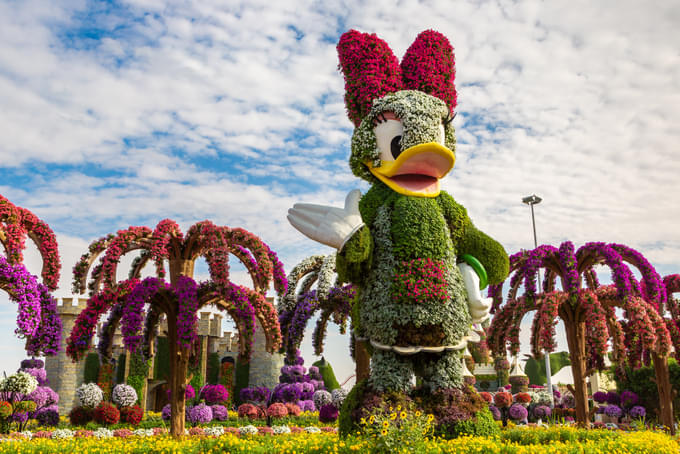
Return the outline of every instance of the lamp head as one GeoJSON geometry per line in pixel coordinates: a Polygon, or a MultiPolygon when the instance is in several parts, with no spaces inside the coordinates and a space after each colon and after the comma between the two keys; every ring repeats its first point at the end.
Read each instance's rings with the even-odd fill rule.
{"type": "Polygon", "coordinates": [[[529,205],[534,205],[539,203],[543,200],[541,198],[534,194],[529,196],[522,198],[522,202],[529,205]]]}

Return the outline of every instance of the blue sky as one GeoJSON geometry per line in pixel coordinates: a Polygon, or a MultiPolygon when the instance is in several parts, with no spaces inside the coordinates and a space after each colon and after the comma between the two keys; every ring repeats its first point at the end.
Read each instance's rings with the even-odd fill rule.
{"type": "MultiPolygon", "coordinates": [[[[130,225],[152,226],[169,216],[185,228],[202,219],[253,231],[278,252],[288,270],[305,256],[332,251],[303,237],[286,222],[285,211],[296,201],[340,205],[349,189],[368,187],[352,175],[347,164],[352,127],[344,112],[342,75],[338,72],[335,45],[341,33],[351,28],[379,34],[400,58],[420,30],[433,28],[447,35],[456,49],[459,113],[454,122],[459,143],[456,166],[443,185],[469,212],[476,225],[503,243],[509,253],[533,246],[529,211],[520,198],[534,192],[545,199],[536,210],[539,243],[606,241],[626,243],[642,251],[663,274],[680,272],[680,211],[678,207],[680,164],[676,151],[680,138],[680,37],[676,30],[680,12],[679,2],[470,1],[334,2],[188,2],[137,0],[116,2],[0,1],[0,193],[46,220],[59,236],[65,278],[57,296],[69,295],[68,272],[91,240],[130,225]]],[[[21,342],[13,337],[16,308],[2,295],[0,302],[2,359],[0,369],[13,372],[21,358],[21,342]]],[[[329,348],[328,356],[343,378],[352,373],[345,339],[329,348]]],[[[27,265],[39,273],[34,252],[28,251],[27,265]]]]}

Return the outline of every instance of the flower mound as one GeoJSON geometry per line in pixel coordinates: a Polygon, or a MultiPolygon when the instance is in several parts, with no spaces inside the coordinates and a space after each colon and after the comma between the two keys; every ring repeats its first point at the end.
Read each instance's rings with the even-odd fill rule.
{"type": "Polygon", "coordinates": [[[79,406],[72,408],[69,414],[69,418],[71,425],[76,426],[83,425],[92,420],[92,410],[90,409],[79,406]]]}
{"type": "Polygon", "coordinates": [[[288,410],[285,404],[281,403],[272,403],[267,410],[267,416],[274,418],[282,418],[288,416],[288,410]]]}
{"type": "Polygon", "coordinates": [[[87,408],[93,408],[98,406],[102,402],[103,398],[103,393],[100,387],[94,383],[88,383],[82,385],[77,388],[76,393],[76,398],[80,405],[87,408]]]}
{"type": "Polygon", "coordinates": [[[326,404],[320,407],[319,414],[319,421],[325,423],[331,423],[337,420],[338,416],[338,409],[332,404],[326,404]]]}
{"type": "Polygon", "coordinates": [[[195,424],[200,424],[207,423],[211,421],[213,417],[212,409],[208,406],[203,403],[201,403],[189,409],[188,415],[188,419],[190,423],[195,424]]]}
{"type": "Polygon", "coordinates": [[[113,388],[112,395],[112,402],[120,407],[128,407],[134,405],[137,401],[138,397],[136,391],[132,386],[125,384],[118,384],[113,388]]]}
{"type": "Polygon", "coordinates": [[[104,425],[108,425],[117,424],[120,419],[120,411],[112,404],[108,402],[101,402],[94,411],[94,418],[97,423],[104,425]]]}
{"type": "Polygon", "coordinates": [[[202,388],[200,394],[203,399],[210,405],[217,404],[221,404],[228,401],[229,394],[225,387],[220,384],[215,385],[207,385],[202,388]]]}
{"type": "Polygon", "coordinates": [[[494,403],[496,407],[501,408],[506,408],[510,406],[512,402],[512,396],[510,393],[504,392],[499,392],[494,395],[494,403]]]}
{"type": "Polygon", "coordinates": [[[128,406],[120,408],[120,413],[121,421],[132,425],[136,426],[142,421],[144,413],[139,405],[132,406],[128,406]]]}

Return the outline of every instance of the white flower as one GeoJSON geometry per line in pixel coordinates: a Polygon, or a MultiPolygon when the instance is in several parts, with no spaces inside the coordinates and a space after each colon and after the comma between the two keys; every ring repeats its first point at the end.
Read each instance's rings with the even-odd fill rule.
{"type": "Polygon", "coordinates": [[[338,409],[340,409],[348,393],[345,389],[341,388],[337,388],[339,389],[336,389],[331,392],[332,400],[333,405],[338,409]]]}
{"type": "Polygon", "coordinates": [[[219,426],[211,426],[213,427],[208,427],[204,429],[205,434],[209,436],[213,436],[218,437],[224,434],[225,433],[224,428],[225,427],[219,426]]]}
{"type": "Polygon", "coordinates": [[[67,429],[57,429],[52,432],[52,438],[55,439],[66,439],[73,438],[74,434],[73,430],[67,429]]]}
{"type": "Polygon", "coordinates": [[[310,433],[319,433],[322,431],[317,427],[313,426],[309,426],[304,428],[305,432],[310,433]]]}
{"type": "Polygon", "coordinates": [[[275,425],[273,426],[272,427],[273,433],[277,435],[286,434],[290,434],[291,432],[290,428],[286,425],[280,425],[282,426],[275,425]]]}
{"type": "Polygon", "coordinates": [[[92,408],[96,407],[100,404],[103,399],[103,393],[97,384],[93,383],[89,383],[79,386],[76,390],[76,398],[80,405],[84,407],[92,408]]]}
{"type": "Polygon", "coordinates": [[[317,390],[313,395],[313,400],[315,405],[318,410],[324,405],[331,403],[333,401],[331,393],[325,390],[317,390]]]}
{"type": "Polygon", "coordinates": [[[258,433],[258,428],[252,425],[247,425],[245,426],[239,427],[239,433],[242,435],[254,435],[258,433]]]}
{"type": "Polygon", "coordinates": [[[137,394],[135,390],[132,386],[125,384],[118,384],[113,388],[112,395],[112,401],[117,405],[123,407],[131,406],[136,403],[138,398],[137,394]]]}
{"type": "Polygon", "coordinates": [[[27,431],[20,432],[20,435],[29,440],[33,438],[33,434],[31,431],[25,430],[27,431]]]}
{"type": "Polygon", "coordinates": [[[5,392],[13,392],[23,394],[28,394],[34,391],[38,387],[38,382],[35,377],[25,372],[18,372],[10,376],[0,382],[0,391],[5,392]]]}
{"type": "Polygon", "coordinates": [[[141,437],[149,437],[154,435],[153,429],[145,429],[139,428],[132,431],[133,435],[141,437]]]}
{"type": "Polygon", "coordinates": [[[100,439],[104,439],[113,437],[113,431],[109,429],[102,427],[100,427],[93,432],[93,436],[100,439]]]}

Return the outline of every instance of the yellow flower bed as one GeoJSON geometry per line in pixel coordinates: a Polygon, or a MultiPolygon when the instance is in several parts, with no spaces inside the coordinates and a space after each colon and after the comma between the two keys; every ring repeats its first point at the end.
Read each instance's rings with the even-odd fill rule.
{"type": "MultiPolygon", "coordinates": [[[[352,437],[342,440],[336,434],[320,433],[267,436],[260,435],[241,437],[229,434],[216,438],[186,437],[178,441],[166,436],[145,438],[131,437],[100,440],[94,437],[62,440],[36,439],[29,441],[15,440],[0,442],[0,453],[24,454],[37,453],[107,453],[223,453],[281,453],[285,454],[318,453],[371,453],[375,444],[369,439],[352,437]]],[[[465,437],[452,440],[429,440],[419,452],[430,453],[547,454],[577,454],[623,454],[627,453],[652,454],[680,453],[678,440],[662,433],[646,431],[626,433],[616,433],[608,437],[565,442],[555,441],[544,444],[521,444],[517,442],[503,441],[499,438],[465,437]]],[[[406,442],[397,452],[412,452],[406,442]]]]}

